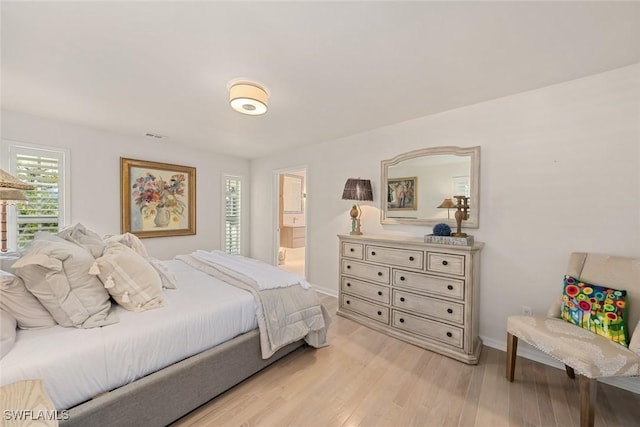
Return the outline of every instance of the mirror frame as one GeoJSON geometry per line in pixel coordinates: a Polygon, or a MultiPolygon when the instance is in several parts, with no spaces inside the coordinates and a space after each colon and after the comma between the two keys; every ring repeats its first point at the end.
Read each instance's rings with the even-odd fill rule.
{"type": "MultiPolygon", "coordinates": [[[[283,196],[283,214],[300,214],[304,213],[304,179],[302,176],[289,174],[283,174],[283,188],[282,192],[283,196]],[[289,184],[288,185],[287,181],[299,181],[300,188],[298,198],[299,198],[298,203],[297,210],[286,210],[284,199],[285,199],[285,194],[288,190],[287,186],[293,185],[293,183],[289,184]]],[[[296,191],[298,190],[291,189],[291,191],[296,191]]]]}
{"type": "Polygon", "coordinates": [[[479,228],[479,216],[480,206],[479,202],[480,146],[470,147],[443,146],[416,150],[401,154],[391,159],[381,161],[381,205],[380,216],[381,224],[433,225],[440,223],[445,223],[451,226],[456,226],[455,219],[437,218],[438,219],[418,218],[389,218],[387,215],[387,194],[388,170],[390,166],[396,165],[402,161],[421,157],[436,155],[446,155],[469,156],[471,161],[470,164],[470,204],[472,208],[469,219],[462,222],[462,228],[479,228]]]}

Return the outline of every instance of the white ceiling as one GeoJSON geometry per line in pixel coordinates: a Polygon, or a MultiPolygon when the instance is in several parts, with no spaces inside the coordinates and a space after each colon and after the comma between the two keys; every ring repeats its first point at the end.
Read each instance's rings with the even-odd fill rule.
{"type": "Polygon", "coordinates": [[[167,136],[166,140],[248,158],[256,158],[298,146],[322,142],[419,117],[640,62],[640,2],[184,2],[1,2],[1,91],[3,108],[124,134],[143,135],[148,132],[167,136]],[[260,117],[244,116],[229,109],[226,83],[240,76],[264,83],[271,92],[269,113],[260,117]]]}

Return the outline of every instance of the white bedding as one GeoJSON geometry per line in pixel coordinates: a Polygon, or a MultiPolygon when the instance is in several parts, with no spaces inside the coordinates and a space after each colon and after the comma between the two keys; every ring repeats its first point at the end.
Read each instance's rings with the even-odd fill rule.
{"type": "Polygon", "coordinates": [[[137,313],[125,310],[114,304],[113,308],[121,319],[119,323],[101,328],[83,329],[56,327],[40,330],[19,330],[15,346],[0,362],[0,385],[27,379],[43,379],[47,393],[58,410],[68,409],[98,394],[124,385],[155,371],[256,328],[257,324],[253,296],[248,292],[224,283],[177,260],[162,262],[175,276],[178,289],[165,291],[167,302],[165,307],[137,313]]]}

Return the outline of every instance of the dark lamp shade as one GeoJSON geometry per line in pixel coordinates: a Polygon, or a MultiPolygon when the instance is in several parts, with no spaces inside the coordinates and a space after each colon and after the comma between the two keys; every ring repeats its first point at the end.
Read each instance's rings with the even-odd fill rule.
{"type": "Polygon", "coordinates": [[[355,179],[351,178],[346,181],[343,192],[342,199],[345,200],[368,201],[373,201],[373,196],[371,184],[371,181],[367,179],[355,179]]]}

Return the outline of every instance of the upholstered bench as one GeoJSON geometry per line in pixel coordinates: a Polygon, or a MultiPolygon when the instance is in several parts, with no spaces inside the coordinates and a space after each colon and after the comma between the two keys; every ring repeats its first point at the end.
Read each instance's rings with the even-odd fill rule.
{"type": "MultiPolygon", "coordinates": [[[[568,375],[573,379],[576,371],[580,377],[581,411],[581,426],[593,426],[597,378],[639,376],[640,372],[640,334],[631,334],[628,348],[616,342],[560,318],[560,310],[562,298],[552,304],[547,317],[509,316],[507,320],[507,358],[506,375],[509,382],[514,380],[515,366],[518,338],[564,363],[568,375]]],[[[626,301],[629,331],[638,330],[638,321],[640,317],[640,259],[635,259],[588,253],[572,253],[567,274],[584,282],[627,291],[626,301]]],[[[560,296],[562,290],[559,285],[558,292],[560,296]]]]}

